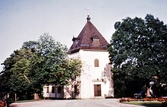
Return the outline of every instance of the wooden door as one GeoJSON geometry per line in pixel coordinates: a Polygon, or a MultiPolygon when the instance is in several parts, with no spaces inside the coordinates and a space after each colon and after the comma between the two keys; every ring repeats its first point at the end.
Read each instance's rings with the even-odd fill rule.
{"type": "Polygon", "coordinates": [[[95,86],[94,84],[94,96],[101,96],[101,85],[100,84],[96,84],[95,86]]]}

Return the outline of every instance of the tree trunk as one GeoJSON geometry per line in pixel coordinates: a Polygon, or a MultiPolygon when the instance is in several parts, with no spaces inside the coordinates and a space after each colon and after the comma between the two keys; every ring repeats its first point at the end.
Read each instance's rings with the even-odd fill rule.
{"type": "Polygon", "coordinates": [[[147,87],[146,96],[147,97],[151,97],[150,92],[150,87],[147,87]]]}
{"type": "Polygon", "coordinates": [[[34,93],[34,99],[37,100],[39,99],[39,95],[36,93],[34,93]]]}
{"type": "Polygon", "coordinates": [[[17,94],[15,92],[14,97],[15,97],[14,99],[15,103],[17,99],[17,94]]]}

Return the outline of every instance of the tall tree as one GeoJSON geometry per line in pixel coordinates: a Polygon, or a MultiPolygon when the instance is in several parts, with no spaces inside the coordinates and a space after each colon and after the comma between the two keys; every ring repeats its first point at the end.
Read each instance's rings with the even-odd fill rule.
{"type": "Polygon", "coordinates": [[[0,89],[6,88],[8,92],[11,91],[17,93],[29,93],[27,92],[42,94],[43,84],[53,83],[59,86],[60,85],[64,85],[68,84],[69,80],[74,79],[78,76],[80,75],[80,71],[81,61],[78,59],[69,59],[67,53],[67,47],[58,42],[55,42],[53,38],[49,35],[46,33],[40,37],[38,41],[34,41],[24,42],[21,49],[14,51],[9,58],[6,59],[2,65],[4,65],[4,69],[0,76],[1,83],[6,83],[1,85],[0,89]]]}
{"type": "Polygon", "coordinates": [[[111,62],[114,66],[113,70],[114,76],[113,75],[115,93],[117,93],[116,97],[117,96],[121,96],[122,95],[126,96],[133,95],[135,91],[136,92],[141,90],[146,87],[149,88],[149,83],[150,81],[154,81],[159,86],[160,84],[167,83],[167,78],[162,76],[162,75],[166,75],[167,71],[167,67],[166,69],[167,63],[167,47],[166,49],[167,43],[167,25],[166,25],[161,21],[157,18],[155,20],[154,16],[150,15],[146,15],[145,19],[143,19],[136,17],[133,19],[128,17],[121,22],[116,22],[115,25],[115,32],[112,36],[108,50],[110,54],[110,60],[111,62]]]}
{"type": "Polygon", "coordinates": [[[31,75],[30,79],[31,78],[34,88],[34,89],[38,89],[37,92],[41,93],[42,89],[44,84],[53,83],[59,86],[62,85],[67,85],[69,81],[70,80],[80,75],[80,71],[78,67],[81,67],[81,61],[78,59],[69,59],[67,53],[67,47],[58,42],[55,42],[52,37],[47,34],[45,34],[39,37],[37,48],[37,54],[34,55],[31,60],[31,68],[32,70],[30,75],[31,75]]]}
{"type": "Polygon", "coordinates": [[[25,93],[28,93],[28,91],[30,88],[30,86],[29,81],[27,77],[30,71],[30,65],[29,67],[30,62],[29,60],[31,57],[33,53],[32,54],[31,50],[19,49],[21,50],[17,50],[12,53],[9,58],[6,59],[3,64],[4,65],[4,69],[1,73],[0,79],[1,78],[2,79],[1,82],[1,84],[2,82],[1,87],[2,85],[1,90],[4,91],[16,93],[18,94],[18,98],[19,96],[21,99],[21,96],[23,95],[20,94],[25,93]]]}
{"type": "Polygon", "coordinates": [[[44,35],[40,36],[36,50],[37,50],[36,54],[32,57],[31,62],[31,70],[32,68],[31,75],[31,79],[34,85],[33,85],[35,89],[38,89],[37,92],[41,92],[42,90],[42,86],[47,83],[56,83],[58,84],[60,82],[57,82],[58,80],[56,77],[62,68],[62,63],[64,63],[67,58],[67,47],[63,45],[58,42],[55,42],[52,37],[45,33],[44,35]]]}

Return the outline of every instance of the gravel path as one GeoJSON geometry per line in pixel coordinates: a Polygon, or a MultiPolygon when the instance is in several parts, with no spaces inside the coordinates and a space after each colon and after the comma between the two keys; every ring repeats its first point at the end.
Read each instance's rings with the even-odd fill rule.
{"type": "Polygon", "coordinates": [[[144,107],[142,106],[131,105],[120,103],[119,103],[118,99],[94,99],[92,100],[43,100],[30,102],[20,103],[14,103],[9,106],[11,107],[144,107]]]}

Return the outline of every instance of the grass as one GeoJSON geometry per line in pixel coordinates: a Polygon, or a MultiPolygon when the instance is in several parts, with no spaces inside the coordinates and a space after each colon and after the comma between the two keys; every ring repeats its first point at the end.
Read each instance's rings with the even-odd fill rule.
{"type": "Polygon", "coordinates": [[[145,102],[139,101],[134,101],[130,102],[125,102],[125,104],[130,104],[143,106],[148,107],[161,107],[162,103],[157,101],[149,101],[145,102]]]}
{"type": "Polygon", "coordinates": [[[40,100],[36,100],[32,99],[33,100],[18,100],[14,103],[20,103],[29,102],[38,101],[40,100]]]}

